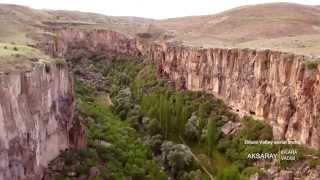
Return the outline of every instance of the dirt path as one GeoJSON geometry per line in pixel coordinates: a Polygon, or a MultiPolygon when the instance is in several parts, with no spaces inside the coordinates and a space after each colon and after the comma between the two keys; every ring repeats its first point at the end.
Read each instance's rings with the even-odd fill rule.
{"type": "MultiPolygon", "coordinates": [[[[197,156],[191,151],[192,155],[195,160],[200,166],[203,171],[209,176],[210,180],[214,180],[214,178],[212,174],[208,171],[206,167],[201,164],[201,162],[197,156]]],[[[185,142],[183,138],[180,136],[179,135],[179,139],[183,142],[184,145],[188,146],[185,142]]]]}

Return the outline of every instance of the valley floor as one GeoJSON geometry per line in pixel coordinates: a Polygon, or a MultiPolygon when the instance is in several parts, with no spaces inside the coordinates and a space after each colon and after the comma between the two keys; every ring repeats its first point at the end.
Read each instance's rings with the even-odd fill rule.
{"type": "MultiPolygon", "coordinates": [[[[210,95],[199,92],[181,91],[176,90],[165,78],[159,75],[155,66],[134,60],[117,60],[106,62],[95,59],[92,64],[86,61],[71,65],[76,77],[76,89],[78,109],[78,117],[87,128],[88,147],[84,150],[70,151],[65,152],[51,164],[46,179],[130,179],[139,180],[146,179],[159,180],[172,178],[180,180],[195,179],[208,179],[227,180],[248,179],[254,175],[268,177],[267,170],[271,168],[278,168],[279,172],[290,169],[296,163],[305,161],[304,155],[308,152],[313,153],[297,146],[245,145],[243,140],[272,140],[272,129],[267,125],[250,117],[239,118],[236,114],[231,113],[223,102],[210,95]],[[285,148],[293,148],[299,151],[296,162],[284,161],[277,159],[263,161],[251,160],[247,158],[249,153],[276,153],[285,148]],[[231,133],[224,133],[228,123],[241,124],[231,133]]],[[[314,167],[320,164],[319,160],[307,161],[314,167]]]]}

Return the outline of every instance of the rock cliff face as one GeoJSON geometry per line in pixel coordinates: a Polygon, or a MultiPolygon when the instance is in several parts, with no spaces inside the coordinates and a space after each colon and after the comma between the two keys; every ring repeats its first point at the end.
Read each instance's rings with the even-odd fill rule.
{"type": "Polygon", "coordinates": [[[303,56],[268,50],[263,50],[259,51],[246,49],[200,49],[184,47],[171,46],[164,44],[146,43],[140,40],[129,39],[122,35],[114,32],[106,31],[97,31],[89,32],[71,29],[57,32],[55,38],[47,43],[47,50],[53,54],[58,55],[65,55],[68,49],[79,49],[85,47],[85,49],[98,53],[109,54],[116,54],[132,56],[143,56],[146,60],[150,60],[159,66],[159,71],[175,82],[177,88],[183,88],[195,91],[202,91],[213,94],[218,97],[222,98],[230,107],[241,114],[250,114],[267,121],[273,127],[275,138],[282,139],[295,140],[314,148],[320,149],[320,66],[310,69],[305,66],[305,57],[303,56]]]}
{"type": "Polygon", "coordinates": [[[0,74],[0,165],[0,180],[41,179],[43,170],[48,164],[52,160],[57,157],[60,152],[71,146],[68,137],[73,124],[74,99],[72,79],[67,68],[62,65],[48,64],[36,64],[31,71],[23,72],[13,72],[4,74],[0,74]]]}
{"type": "Polygon", "coordinates": [[[178,87],[196,91],[204,91],[221,98],[236,111],[243,114],[250,114],[267,121],[273,128],[275,138],[293,140],[297,141],[315,148],[320,148],[320,66],[309,70],[305,64],[305,57],[281,52],[266,50],[259,51],[246,49],[196,49],[184,47],[179,47],[163,45],[146,45],[138,43],[138,47],[144,55],[148,58],[159,64],[160,71],[174,81],[178,87]]]}
{"type": "Polygon", "coordinates": [[[112,31],[101,30],[89,31],[74,29],[67,29],[69,28],[55,31],[53,38],[48,38],[48,40],[44,46],[44,47],[48,53],[54,56],[63,56],[65,55],[72,56],[74,51],[79,49],[84,50],[88,53],[103,55],[110,57],[119,56],[135,56],[139,55],[139,51],[136,48],[136,41],[116,32],[112,31]]]}

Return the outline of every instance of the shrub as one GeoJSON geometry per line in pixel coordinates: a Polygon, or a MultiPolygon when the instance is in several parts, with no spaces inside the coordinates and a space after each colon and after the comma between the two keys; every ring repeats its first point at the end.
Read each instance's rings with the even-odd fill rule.
{"type": "Polygon", "coordinates": [[[311,160],[310,160],[309,164],[310,168],[315,168],[320,165],[320,159],[313,159],[311,160]]]}
{"type": "MultiPolygon", "coordinates": [[[[139,120],[140,122],[140,117],[138,116],[128,116],[127,120],[131,126],[132,127],[136,129],[137,130],[139,130],[140,126],[139,120]]],[[[123,112],[119,114],[120,118],[124,119],[126,116],[124,112],[123,112]]]]}
{"type": "Polygon", "coordinates": [[[123,73],[121,73],[119,78],[120,82],[120,85],[123,86],[129,86],[130,80],[130,79],[127,74],[123,73]]]}
{"type": "Polygon", "coordinates": [[[210,101],[206,101],[202,103],[201,103],[199,107],[199,112],[198,110],[199,117],[204,118],[208,118],[208,117],[210,114],[212,107],[212,105],[210,101]]]}
{"type": "Polygon", "coordinates": [[[135,106],[131,109],[129,109],[129,111],[127,115],[124,115],[123,114],[124,118],[127,116],[127,120],[133,128],[137,129],[137,131],[140,127],[140,122],[142,118],[143,115],[142,114],[141,109],[139,105],[133,105],[135,106]]]}
{"type": "Polygon", "coordinates": [[[16,47],[13,48],[14,51],[18,51],[19,49],[16,47]]]}
{"type": "Polygon", "coordinates": [[[184,133],[184,135],[188,141],[193,142],[197,141],[199,139],[200,135],[200,130],[198,126],[199,122],[199,121],[198,117],[194,114],[188,119],[188,121],[185,126],[184,133]]]}
{"type": "Polygon", "coordinates": [[[146,128],[149,134],[152,135],[153,135],[161,133],[161,126],[160,122],[156,119],[151,119],[147,125],[146,124],[146,128]]]}
{"type": "Polygon", "coordinates": [[[254,145],[245,145],[243,140],[271,140],[273,136],[272,133],[272,128],[268,125],[263,122],[255,120],[250,117],[245,117],[242,119],[242,123],[244,126],[236,136],[228,136],[221,139],[218,144],[218,149],[222,152],[224,152],[228,159],[232,160],[241,169],[253,163],[253,161],[247,158],[248,153],[271,152],[275,152],[278,150],[270,145],[260,145],[262,144],[254,145]]]}
{"type": "Polygon", "coordinates": [[[232,142],[233,141],[228,138],[224,138],[220,140],[219,141],[219,142],[217,146],[217,148],[220,152],[225,153],[230,146],[231,146],[232,142]]]}
{"type": "Polygon", "coordinates": [[[193,160],[192,153],[189,147],[186,146],[182,144],[174,144],[173,142],[169,141],[165,141],[161,146],[161,150],[162,154],[161,155],[162,159],[161,159],[163,164],[171,173],[175,178],[181,171],[185,171],[193,165],[193,160]]]}
{"type": "Polygon", "coordinates": [[[241,136],[245,137],[252,140],[272,140],[273,136],[273,132],[271,126],[270,126],[264,122],[259,121],[252,118],[253,117],[245,116],[242,121],[245,126],[245,129],[240,132],[241,136]]]}
{"type": "MultiPolygon", "coordinates": [[[[121,89],[117,95],[114,99],[114,104],[113,109],[115,113],[119,114],[122,120],[124,120],[126,119],[129,112],[133,107],[134,109],[134,103],[133,105],[132,99],[131,92],[129,88],[124,88],[126,89],[121,89]]],[[[141,110],[135,109],[136,111],[140,111],[141,110]]],[[[135,112],[133,113],[137,113],[139,112],[135,112]]]]}
{"type": "Polygon", "coordinates": [[[65,65],[66,63],[66,61],[62,59],[57,59],[53,62],[57,65],[65,65]]]}
{"type": "Polygon", "coordinates": [[[180,180],[192,180],[201,179],[202,175],[202,173],[200,169],[196,169],[198,170],[194,170],[189,172],[183,172],[179,177],[180,180]]]}
{"type": "Polygon", "coordinates": [[[144,144],[148,146],[153,152],[153,153],[157,155],[160,154],[161,150],[161,146],[163,142],[163,138],[162,135],[158,134],[153,136],[149,136],[144,140],[144,144]]]}
{"type": "Polygon", "coordinates": [[[320,60],[318,59],[316,60],[309,60],[305,61],[305,64],[307,68],[308,69],[313,70],[311,69],[316,69],[320,63],[320,60]]]}

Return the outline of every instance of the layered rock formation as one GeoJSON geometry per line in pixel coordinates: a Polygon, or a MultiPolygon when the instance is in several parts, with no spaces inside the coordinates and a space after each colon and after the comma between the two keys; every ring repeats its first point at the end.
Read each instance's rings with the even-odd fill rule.
{"type": "Polygon", "coordinates": [[[146,46],[138,43],[138,47],[144,55],[148,58],[159,64],[160,71],[174,81],[178,87],[196,91],[202,91],[213,94],[218,97],[222,98],[226,103],[236,111],[243,114],[250,114],[267,121],[273,128],[275,138],[281,139],[294,140],[315,148],[320,148],[320,65],[311,69],[307,68],[304,56],[268,50],[232,49],[198,49],[155,44],[146,46]]]}
{"type": "Polygon", "coordinates": [[[0,74],[0,169],[0,180],[41,179],[43,169],[47,166],[49,162],[58,156],[60,152],[70,147],[69,136],[70,130],[73,125],[74,99],[72,78],[67,68],[62,65],[50,64],[39,64],[34,65],[31,71],[21,71],[5,73],[0,74]]]}
{"type": "Polygon", "coordinates": [[[70,28],[66,28],[58,31],[55,31],[53,36],[48,38],[46,42],[42,46],[48,53],[54,56],[62,56],[66,55],[71,56],[73,55],[73,51],[81,49],[86,51],[86,53],[90,53],[108,56],[108,57],[121,56],[135,56],[139,55],[139,51],[136,48],[136,41],[125,36],[119,33],[112,31],[102,30],[88,31],[70,28]]]}
{"type": "Polygon", "coordinates": [[[66,55],[67,50],[84,48],[98,54],[116,54],[132,56],[138,56],[142,55],[146,60],[150,60],[158,65],[160,72],[167,76],[174,81],[178,88],[183,88],[195,91],[202,91],[213,94],[218,97],[222,98],[228,105],[241,114],[250,114],[267,121],[273,127],[275,137],[281,139],[295,140],[314,148],[320,148],[320,66],[310,69],[305,66],[305,57],[281,52],[266,50],[232,49],[200,49],[184,47],[171,46],[167,44],[163,44],[147,43],[140,40],[129,39],[122,35],[111,31],[98,30],[90,32],[72,29],[69,30],[65,29],[60,31],[56,32],[56,36],[48,42],[46,46],[48,51],[55,55],[66,55]]]}

